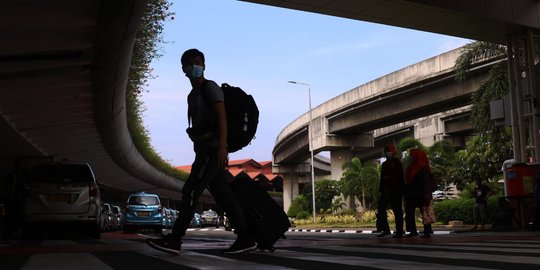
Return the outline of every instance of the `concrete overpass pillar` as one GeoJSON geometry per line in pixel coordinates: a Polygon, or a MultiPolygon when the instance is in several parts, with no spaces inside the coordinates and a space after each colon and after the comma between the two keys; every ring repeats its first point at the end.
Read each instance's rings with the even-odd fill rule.
{"type": "Polygon", "coordinates": [[[345,163],[351,161],[351,160],[354,156],[354,152],[347,149],[336,149],[330,151],[331,165],[331,179],[336,180],[340,180],[342,176],[343,172],[342,168],[345,163]]]}
{"type": "MultiPolygon", "coordinates": [[[[346,149],[336,149],[330,151],[331,161],[331,176],[333,180],[340,180],[342,176],[343,172],[342,168],[345,163],[351,161],[355,154],[353,151],[346,149]]],[[[356,208],[355,202],[355,198],[349,197],[343,202],[346,204],[346,208],[356,208]]]]}
{"type": "Polygon", "coordinates": [[[298,177],[292,173],[284,175],[283,176],[283,207],[285,212],[288,211],[289,207],[290,207],[293,200],[298,196],[299,192],[299,190],[298,177]]]}
{"type": "Polygon", "coordinates": [[[301,178],[306,178],[310,171],[310,165],[302,163],[301,164],[289,165],[274,165],[272,168],[272,173],[282,175],[283,179],[283,208],[285,212],[288,210],[293,200],[298,196],[299,192],[299,183],[301,182],[301,178]]]}

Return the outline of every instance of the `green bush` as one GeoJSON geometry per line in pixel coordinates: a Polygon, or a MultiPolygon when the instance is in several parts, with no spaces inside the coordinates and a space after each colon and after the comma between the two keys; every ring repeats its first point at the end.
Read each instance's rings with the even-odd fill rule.
{"type": "Polygon", "coordinates": [[[297,219],[308,219],[312,216],[311,213],[310,213],[306,211],[301,211],[297,213],[296,218],[297,219]]]}
{"type": "MultiPolygon", "coordinates": [[[[464,222],[464,224],[474,224],[473,215],[474,199],[468,198],[460,198],[456,199],[450,200],[445,200],[437,202],[433,205],[437,221],[448,225],[448,221],[455,220],[459,220],[464,222]]],[[[492,197],[488,199],[487,219],[488,224],[492,220],[495,213],[497,209],[497,197],[492,197]]]]}
{"type": "Polygon", "coordinates": [[[292,202],[286,214],[290,217],[296,217],[300,211],[307,211],[309,203],[308,199],[304,196],[302,195],[298,195],[292,202]]]}

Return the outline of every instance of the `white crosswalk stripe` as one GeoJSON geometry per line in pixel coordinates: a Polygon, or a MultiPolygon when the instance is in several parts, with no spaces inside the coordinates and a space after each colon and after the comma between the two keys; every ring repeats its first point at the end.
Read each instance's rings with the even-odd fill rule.
{"type": "MultiPolygon", "coordinates": [[[[402,270],[413,269],[469,270],[492,269],[521,269],[520,265],[535,269],[540,268],[540,243],[536,241],[477,241],[424,243],[398,242],[391,243],[370,242],[363,245],[336,245],[332,244],[296,245],[278,248],[275,252],[261,252],[232,256],[221,255],[218,250],[224,249],[231,244],[231,240],[203,238],[187,238],[180,256],[172,256],[152,249],[139,239],[102,239],[97,241],[100,245],[111,246],[110,250],[84,251],[84,247],[92,247],[91,243],[67,240],[48,240],[41,242],[40,247],[52,248],[58,252],[43,252],[29,255],[19,269],[29,270],[40,269],[106,269],[122,269],[137,266],[142,262],[151,261],[145,269],[152,270],[178,268],[202,269],[206,270],[221,269],[232,269],[236,270],[259,269],[263,270],[305,268],[314,269],[398,269],[402,270]],[[69,250],[78,244],[82,251],[64,252],[61,248],[69,250]],[[156,269],[156,260],[162,261],[156,269]],[[134,257],[138,262],[132,262],[134,257]]],[[[1,256],[10,256],[8,253],[1,256]]]]}

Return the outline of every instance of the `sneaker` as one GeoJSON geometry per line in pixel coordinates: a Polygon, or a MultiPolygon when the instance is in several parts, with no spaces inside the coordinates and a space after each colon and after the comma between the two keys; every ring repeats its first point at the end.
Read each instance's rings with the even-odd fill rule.
{"type": "Polygon", "coordinates": [[[404,236],[406,238],[415,237],[419,235],[419,233],[417,232],[412,232],[404,236]]]}
{"type": "Polygon", "coordinates": [[[239,235],[234,243],[227,249],[223,251],[223,254],[229,255],[232,254],[236,254],[248,252],[252,251],[258,248],[255,242],[252,237],[242,236],[239,235]]]}
{"type": "Polygon", "coordinates": [[[147,239],[146,242],[149,246],[157,250],[173,255],[179,255],[181,247],[182,242],[178,239],[174,239],[171,235],[167,235],[163,237],[156,239],[147,239]]]}
{"type": "Polygon", "coordinates": [[[379,237],[378,238],[386,236],[391,234],[392,233],[388,231],[384,231],[382,232],[375,237],[379,237]]]}

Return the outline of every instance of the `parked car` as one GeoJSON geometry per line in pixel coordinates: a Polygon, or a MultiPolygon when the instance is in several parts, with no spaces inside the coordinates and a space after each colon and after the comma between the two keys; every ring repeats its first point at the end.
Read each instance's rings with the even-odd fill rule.
{"type": "Polygon", "coordinates": [[[25,209],[25,222],[23,228],[23,233],[25,237],[32,237],[34,233],[38,232],[47,225],[66,227],[76,225],[80,226],[93,238],[100,238],[100,225],[102,204],[100,191],[94,174],[90,165],[85,162],[49,162],[51,163],[38,164],[32,167],[30,177],[28,184],[28,195],[27,206],[25,209]]]}
{"type": "Polygon", "coordinates": [[[172,227],[171,216],[171,210],[168,208],[163,208],[162,213],[162,224],[163,228],[170,228],[172,227]]]}
{"type": "Polygon", "coordinates": [[[221,218],[221,226],[223,226],[224,227],[226,231],[231,231],[232,229],[231,224],[230,226],[230,221],[226,214],[226,212],[224,212],[221,218]]]}
{"type": "Polygon", "coordinates": [[[210,209],[211,210],[203,211],[203,212],[201,216],[202,227],[207,226],[207,225],[214,226],[217,228],[219,228],[219,216],[217,212],[210,209]]]}
{"type": "Polygon", "coordinates": [[[124,220],[123,214],[120,207],[116,205],[114,205],[112,206],[113,218],[113,225],[114,229],[112,230],[122,230],[123,218],[124,220]]]}
{"type": "Polygon", "coordinates": [[[201,215],[197,213],[194,213],[194,215],[191,221],[190,226],[191,227],[202,227],[202,224],[201,215]]]}
{"type": "Polygon", "coordinates": [[[111,231],[113,227],[113,213],[110,204],[106,203],[103,203],[101,213],[101,222],[100,227],[101,231],[111,231]]]}
{"type": "Polygon", "coordinates": [[[174,209],[171,209],[171,226],[175,224],[174,223],[177,219],[179,215],[179,211],[174,209]]]}
{"type": "Polygon", "coordinates": [[[139,228],[149,228],[154,229],[156,233],[161,234],[163,226],[163,218],[161,202],[158,195],[142,192],[139,193],[131,194],[128,198],[124,218],[123,230],[127,233],[135,230],[139,228]]]}

